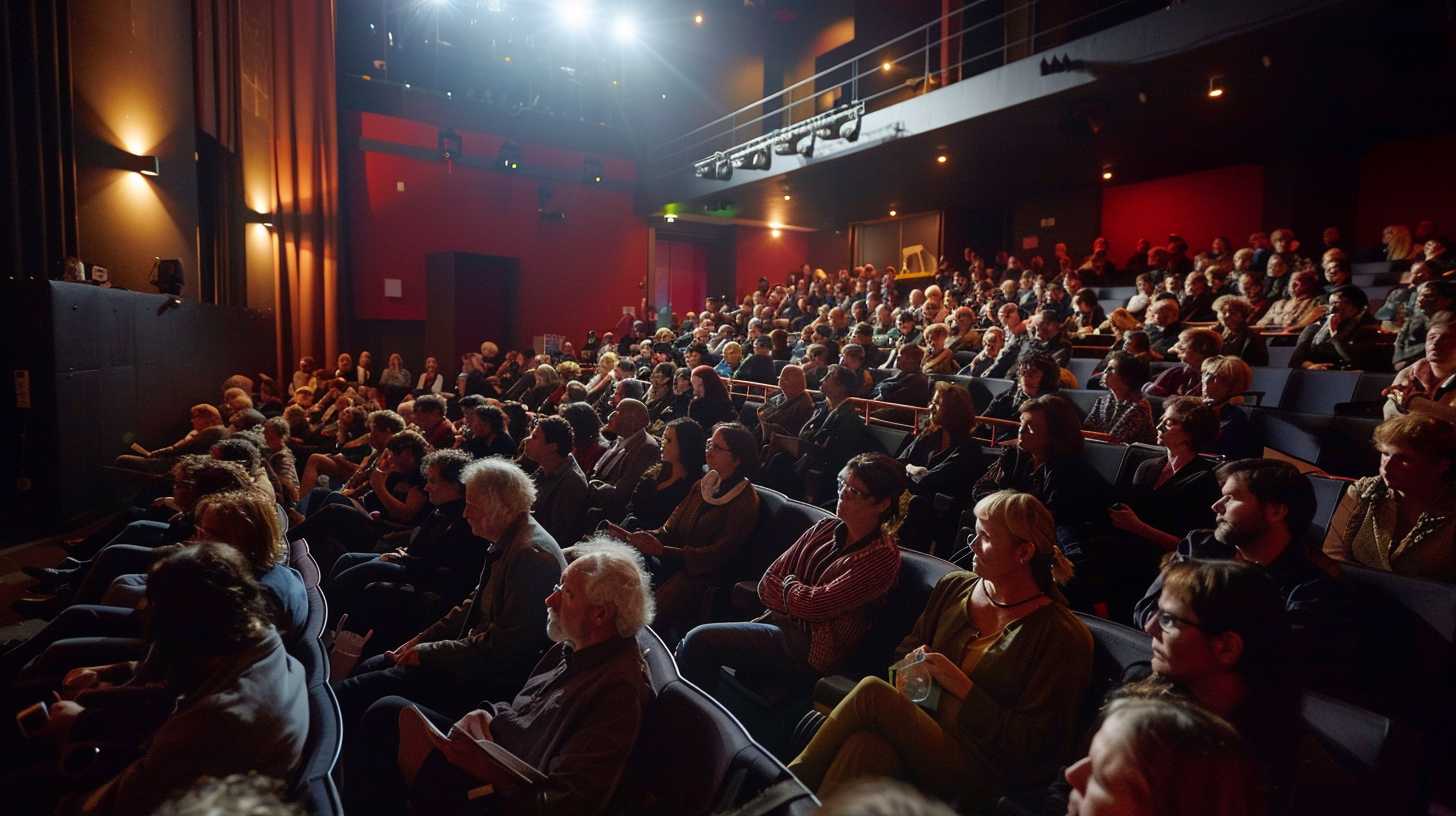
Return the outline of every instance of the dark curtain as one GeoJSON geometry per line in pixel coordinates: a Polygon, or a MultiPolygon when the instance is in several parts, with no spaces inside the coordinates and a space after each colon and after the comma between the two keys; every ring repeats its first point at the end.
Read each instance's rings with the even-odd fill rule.
{"type": "Polygon", "coordinates": [[[279,377],[288,376],[293,362],[306,354],[322,361],[332,360],[337,352],[340,327],[340,239],[339,175],[334,36],[334,3],[330,0],[272,0],[273,22],[274,222],[276,226],[276,289],[279,377]]]}
{"type": "Polygon", "coordinates": [[[0,254],[10,267],[5,274],[12,279],[60,278],[64,257],[77,254],[77,215],[68,23],[69,3],[64,0],[8,0],[0,5],[0,168],[4,168],[5,190],[0,199],[0,254]]]}
{"type": "Polygon", "coordinates": [[[206,302],[239,306],[246,304],[246,275],[243,238],[244,210],[242,187],[240,112],[239,0],[194,0],[194,89],[197,123],[201,297],[206,302]]]}

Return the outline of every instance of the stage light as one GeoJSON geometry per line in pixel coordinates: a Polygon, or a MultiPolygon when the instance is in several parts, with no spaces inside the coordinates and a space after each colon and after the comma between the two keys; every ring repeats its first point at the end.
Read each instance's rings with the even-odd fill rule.
{"type": "Polygon", "coordinates": [[[579,30],[585,26],[588,20],[589,14],[588,4],[579,0],[568,0],[559,4],[557,8],[557,16],[561,23],[570,30],[579,30]]]}
{"type": "Polygon", "coordinates": [[[772,150],[775,154],[782,155],[792,155],[796,153],[794,136],[791,134],[786,134],[776,138],[772,145],[772,150]]]}
{"type": "Polygon", "coordinates": [[[1111,181],[1114,175],[1112,164],[1105,164],[1102,166],[1101,177],[1103,181],[1111,181]]]}
{"type": "Polygon", "coordinates": [[[700,11],[694,15],[693,21],[695,25],[699,26],[703,25],[705,20],[704,16],[700,11]]]}
{"type": "Polygon", "coordinates": [[[733,159],[733,166],[741,169],[758,170],[769,170],[772,162],[772,154],[769,147],[765,146],[739,155],[733,159]]]}
{"type": "Polygon", "coordinates": [[[948,156],[944,154],[941,154],[936,157],[936,162],[940,164],[944,164],[948,162],[948,156]]]}
{"type": "Polygon", "coordinates": [[[724,157],[717,160],[714,165],[714,177],[718,180],[726,181],[731,179],[734,167],[733,163],[724,157]]]}
{"type": "Polygon", "coordinates": [[[855,114],[851,119],[841,124],[838,130],[838,137],[846,140],[850,142],[855,142],[859,138],[861,127],[861,117],[855,114]]]}
{"type": "Polygon", "coordinates": [[[619,44],[628,44],[636,40],[637,34],[637,23],[633,18],[626,16],[620,16],[615,19],[612,30],[614,38],[619,44]]]}
{"type": "Polygon", "coordinates": [[[1212,99],[1217,99],[1222,97],[1225,93],[1225,89],[1223,83],[1223,77],[1220,75],[1216,75],[1210,78],[1207,92],[1207,96],[1212,99]]]}
{"type": "Polygon", "coordinates": [[[798,143],[797,148],[797,152],[806,158],[812,158],[815,146],[815,134],[812,131],[803,137],[798,143]]]}

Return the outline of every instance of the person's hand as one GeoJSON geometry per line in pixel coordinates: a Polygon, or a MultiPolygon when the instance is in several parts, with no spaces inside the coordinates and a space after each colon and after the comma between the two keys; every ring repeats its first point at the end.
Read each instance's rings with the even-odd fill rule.
{"type": "Polygon", "coordinates": [[[368,478],[370,485],[377,494],[386,491],[388,475],[386,471],[386,462],[382,459],[380,464],[370,472],[368,478]]]}
{"type": "Polygon", "coordinates": [[[923,651],[924,657],[924,665],[932,678],[948,693],[959,699],[964,699],[972,687],[972,682],[968,676],[943,653],[928,651],[923,651]]]}
{"type": "Polygon", "coordinates": [[[646,556],[661,556],[664,550],[662,543],[651,533],[644,531],[639,531],[628,534],[627,543],[637,549],[646,556]]]}
{"type": "MultiPolygon", "coordinates": [[[[417,635],[394,649],[384,652],[395,665],[409,665],[403,663],[404,656],[409,653],[414,651],[419,642],[419,636],[417,635]]],[[[418,664],[418,656],[414,658],[418,664]]]]}
{"type": "Polygon", "coordinates": [[[1320,371],[1331,370],[1332,365],[1328,363],[1324,363],[1304,362],[1303,367],[1307,370],[1315,370],[1320,371]]]}
{"type": "Polygon", "coordinates": [[[905,465],[905,471],[908,477],[913,481],[918,482],[923,479],[925,475],[930,471],[927,467],[910,464],[905,465]]]}
{"type": "Polygon", "coordinates": [[[489,711],[482,709],[476,709],[464,715],[452,725],[449,736],[453,736],[458,731],[478,740],[493,741],[490,728],[493,717],[489,711]]]}
{"type": "Polygon", "coordinates": [[[67,672],[62,682],[60,694],[65,699],[73,699],[82,692],[101,686],[98,667],[80,667],[67,672]]]}
{"type": "Polygon", "coordinates": [[[390,562],[396,562],[404,560],[407,556],[407,552],[405,548],[401,547],[389,552],[384,553],[379,556],[381,561],[390,562]]]}
{"type": "Polygon", "coordinates": [[[1136,533],[1141,529],[1143,523],[1139,516],[1129,507],[1125,505],[1119,505],[1108,508],[1107,513],[1110,521],[1114,527],[1125,532],[1136,533]]]}
{"type": "Polygon", "coordinates": [[[1343,314],[1337,311],[1331,313],[1329,317],[1328,327],[1331,334],[1337,333],[1344,323],[1343,314]]]}
{"type": "Polygon", "coordinates": [[[381,517],[380,511],[369,511],[369,517],[371,521],[378,521],[381,517]]]}
{"type": "Polygon", "coordinates": [[[65,743],[73,727],[86,708],[72,700],[58,700],[48,706],[49,718],[44,726],[36,732],[36,737],[49,740],[56,744],[61,744],[65,743]]]}

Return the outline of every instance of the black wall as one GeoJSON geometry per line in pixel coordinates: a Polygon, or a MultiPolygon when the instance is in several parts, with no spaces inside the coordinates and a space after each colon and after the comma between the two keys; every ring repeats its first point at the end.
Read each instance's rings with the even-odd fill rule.
{"type": "Polygon", "coordinates": [[[195,403],[220,401],[222,381],[230,374],[268,371],[274,359],[274,334],[271,316],[245,309],[185,303],[162,310],[167,297],[77,284],[37,281],[7,283],[2,294],[6,342],[1,358],[10,372],[23,372],[29,383],[30,408],[17,406],[17,388],[8,388],[0,406],[0,427],[5,437],[0,453],[0,542],[54,529],[84,513],[112,508],[120,498],[135,492],[136,480],[104,469],[135,440],[149,449],[172,443],[188,430],[188,408],[195,403]]]}

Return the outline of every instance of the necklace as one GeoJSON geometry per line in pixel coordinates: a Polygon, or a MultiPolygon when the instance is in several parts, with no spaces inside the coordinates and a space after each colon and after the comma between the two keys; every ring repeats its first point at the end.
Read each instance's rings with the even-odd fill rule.
{"type": "Polygon", "coordinates": [[[1039,590],[1023,600],[1012,602],[1001,602],[994,598],[986,587],[986,583],[983,579],[981,586],[983,593],[990,602],[997,608],[1006,609],[1022,606],[1043,596],[1045,593],[1039,590]]]}

